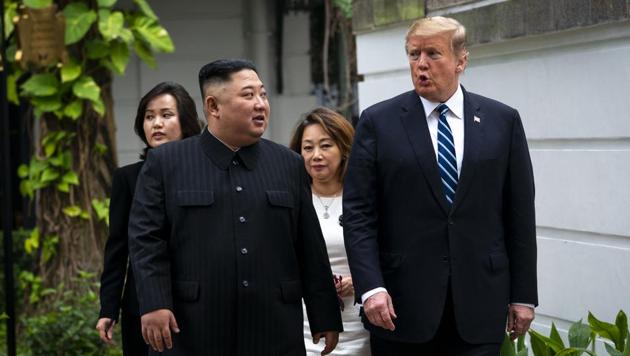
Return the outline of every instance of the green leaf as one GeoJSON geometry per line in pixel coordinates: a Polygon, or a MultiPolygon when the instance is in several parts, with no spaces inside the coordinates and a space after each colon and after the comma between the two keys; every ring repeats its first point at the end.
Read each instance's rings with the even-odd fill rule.
{"type": "MultiPolygon", "coordinates": [[[[5,38],[8,38],[14,29],[14,25],[12,19],[19,14],[17,14],[17,9],[18,3],[14,2],[5,3],[5,8],[4,19],[5,29],[4,27],[5,33],[4,32],[5,38]]],[[[13,58],[11,55],[7,58],[13,58]]]]}
{"type": "Polygon", "coordinates": [[[32,199],[34,195],[34,190],[33,186],[32,181],[28,180],[22,180],[20,183],[19,187],[20,193],[21,195],[29,198],[32,199]]]}
{"type": "Polygon", "coordinates": [[[90,215],[88,211],[82,210],[80,214],[79,213],[79,217],[85,220],[89,220],[90,219],[90,215]]]}
{"type": "Polygon", "coordinates": [[[530,340],[533,352],[535,356],[552,356],[551,349],[547,345],[543,336],[535,331],[530,329],[529,333],[530,335],[530,340]]]}
{"type": "Polygon", "coordinates": [[[22,70],[18,69],[16,71],[7,76],[7,100],[13,104],[19,105],[19,100],[17,86],[17,81],[22,74],[22,70]]]}
{"type": "Polygon", "coordinates": [[[140,10],[143,14],[151,19],[157,20],[157,17],[153,11],[148,3],[144,0],[134,0],[134,3],[138,6],[140,10]]]}
{"type": "Polygon", "coordinates": [[[616,349],[609,344],[605,342],[605,346],[606,350],[610,356],[623,356],[622,352],[616,349]]]}
{"type": "Polygon", "coordinates": [[[56,96],[42,97],[32,97],[31,102],[35,108],[42,112],[53,112],[60,109],[62,107],[62,103],[60,97],[55,95],[56,96]]]}
{"type": "Polygon", "coordinates": [[[129,60],[129,47],[123,42],[116,41],[111,44],[111,62],[117,73],[122,75],[125,71],[127,64],[129,60]]]}
{"type": "Polygon", "coordinates": [[[75,82],[73,86],[73,92],[76,96],[80,98],[89,100],[93,102],[100,101],[100,87],[96,83],[90,76],[84,75],[75,82]]]}
{"type": "Polygon", "coordinates": [[[623,346],[623,340],[621,340],[621,333],[617,326],[609,323],[598,320],[590,311],[588,315],[588,320],[592,330],[601,337],[609,340],[615,342],[615,346],[619,351],[623,346]]]}
{"type": "Polygon", "coordinates": [[[135,17],[132,27],[135,32],[154,49],[161,52],[170,52],[174,51],[174,46],[168,32],[154,20],[146,17],[135,17]]]}
{"type": "Polygon", "coordinates": [[[95,39],[87,42],[86,47],[86,54],[89,59],[97,59],[105,57],[109,54],[109,45],[105,42],[101,40],[95,39]]]}
{"type": "Polygon", "coordinates": [[[110,8],[115,4],[117,0],[99,0],[97,1],[99,8],[110,8]]]}
{"type": "Polygon", "coordinates": [[[510,337],[508,333],[505,333],[504,339],[500,347],[500,355],[503,356],[516,356],[516,354],[514,344],[510,337]]]}
{"type": "Polygon", "coordinates": [[[82,210],[79,206],[75,205],[71,205],[71,206],[66,207],[63,209],[63,213],[68,216],[71,217],[75,217],[79,216],[82,212],[82,210]]]}
{"type": "Polygon", "coordinates": [[[43,73],[41,74],[36,74],[32,76],[25,82],[21,86],[22,89],[25,95],[32,96],[48,96],[53,95],[57,93],[59,89],[59,82],[55,75],[48,73],[43,73]]]}
{"type": "Polygon", "coordinates": [[[106,145],[97,142],[94,146],[95,150],[99,155],[103,155],[104,154],[108,151],[108,147],[106,145]]]}
{"type": "Polygon", "coordinates": [[[46,168],[43,172],[40,181],[44,183],[47,183],[55,180],[59,177],[59,173],[55,170],[52,168],[46,168]]]}
{"type": "Polygon", "coordinates": [[[72,120],[76,120],[80,117],[83,112],[83,104],[82,100],[74,100],[64,108],[64,115],[72,119],[72,120]]]}
{"type": "Polygon", "coordinates": [[[624,345],[623,341],[628,337],[628,322],[627,317],[623,310],[620,310],[616,317],[615,324],[616,325],[620,332],[620,339],[621,351],[624,351],[624,345]]]}
{"type": "Polygon", "coordinates": [[[119,34],[119,38],[123,40],[128,46],[132,44],[134,40],[133,32],[130,30],[126,28],[122,28],[119,34]]]}
{"type": "Polygon", "coordinates": [[[112,40],[118,38],[122,29],[123,29],[124,19],[122,12],[118,11],[111,12],[108,10],[103,9],[99,11],[99,20],[98,27],[100,32],[106,40],[112,40]]]}
{"type": "Polygon", "coordinates": [[[64,182],[61,182],[56,185],[57,190],[58,190],[62,192],[68,193],[70,188],[69,184],[64,182]]]}
{"type": "Polygon", "coordinates": [[[147,45],[142,42],[138,41],[137,40],[134,44],[134,49],[139,58],[145,62],[150,68],[156,68],[157,64],[155,59],[151,51],[147,46],[147,45]]]}
{"type": "Polygon", "coordinates": [[[35,9],[40,9],[50,7],[52,4],[52,0],[24,0],[23,2],[25,6],[35,9]]]}
{"type": "Polygon", "coordinates": [[[105,108],[104,103],[100,99],[100,97],[98,101],[92,102],[92,107],[97,114],[101,117],[105,114],[105,108]]]}
{"type": "Polygon", "coordinates": [[[526,350],[525,343],[525,335],[522,335],[518,337],[517,342],[517,349],[519,352],[523,350],[526,350]]]}
{"type": "Polygon", "coordinates": [[[555,354],[555,356],[579,356],[583,354],[584,353],[586,353],[592,356],[596,356],[594,353],[586,349],[580,348],[567,348],[555,354]]]}
{"type": "Polygon", "coordinates": [[[69,60],[61,69],[61,79],[62,83],[70,82],[78,78],[82,71],[82,66],[74,60],[69,60]]]}
{"type": "Polygon", "coordinates": [[[65,7],[63,11],[66,21],[65,40],[65,44],[69,45],[77,42],[83,38],[97,18],[97,13],[88,8],[87,5],[81,2],[72,2],[65,7]]]}
{"type": "Polygon", "coordinates": [[[74,185],[79,185],[79,179],[77,174],[73,171],[67,171],[62,178],[62,182],[63,182],[74,185]]]}
{"type": "Polygon", "coordinates": [[[36,251],[39,246],[39,232],[38,228],[34,228],[28,238],[24,240],[24,248],[28,255],[32,254],[32,252],[36,251]]]}
{"type": "Polygon", "coordinates": [[[630,337],[627,337],[625,347],[623,354],[623,356],[630,356],[630,337]]]}
{"type": "Polygon", "coordinates": [[[571,325],[568,334],[569,343],[570,347],[583,348],[587,348],[591,341],[591,330],[589,326],[582,323],[582,320],[579,321],[571,325]]]}
{"type": "Polygon", "coordinates": [[[554,341],[557,344],[563,349],[565,348],[564,342],[563,341],[555,325],[556,324],[552,322],[551,332],[550,335],[550,339],[554,341]]]}
{"type": "Polygon", "coordinates": [[[17,170],[18,175],[20,178],[24,178],[28,177],[29,171],[28,166],[25,164],[21,164],[18,168],[18,172],[17,170]]]}
{"type": "Polygon", "coordinates": [[[524,348],[517,352],[516,356],[528,356],[528,349],[526,348],[524,348]]]}
{"type": "Polygon", "coordinates": [[[106,222],[106,223],[109,227],[109,207],[110,199],[99,200],[97,199],[93,199],[92,202],[92,206],[97,215],[98,219],[106,222]]]}

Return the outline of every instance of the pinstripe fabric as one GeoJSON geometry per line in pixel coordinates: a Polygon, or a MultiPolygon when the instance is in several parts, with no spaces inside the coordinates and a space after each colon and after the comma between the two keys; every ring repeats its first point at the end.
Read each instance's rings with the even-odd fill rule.
{"type": "Polygon", "coordinates": [[[310,200],[311,196],[302,161],[298,155],[279,145],[265,140],[234,153],[205,130],[200,136],[163,145],[151,152],[139,177],[129,227],[131,256],[136,275],[141,314],[164,307],[173,309],[181,331],[174,339],[175,348],[164,355],[303,355],[301,296],[308,307],[309,320],[316,325],[316,331],[341,330],[341,322],[327,254],[317,219],[310,200]]]}

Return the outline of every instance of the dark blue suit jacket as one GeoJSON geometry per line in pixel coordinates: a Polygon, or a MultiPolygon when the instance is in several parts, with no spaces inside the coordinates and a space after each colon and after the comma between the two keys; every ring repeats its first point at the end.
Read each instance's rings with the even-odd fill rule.
{"type": "Polygon", "coordinates": [[[503,339],[508,303],[513,302],[537,304],[536,249],[533,172],[523,127],[517,111],[501,103],[464,90],[464,154],[459,181],[453,206],[449,208],[443,193],[435,154],[422,104],[417,94],[411,91],[370,107],[362,113],[357,129],[344,186],[344,237],[357,298],[367,291],[380,286],[388,289],[398,316],[394,333],[365,322],[367,328],[381,337],[404,342],[426,342],[435,335],[440,322],[450,280],[457,327],[464,340],[473,343],[499,342],[503,339]]]}

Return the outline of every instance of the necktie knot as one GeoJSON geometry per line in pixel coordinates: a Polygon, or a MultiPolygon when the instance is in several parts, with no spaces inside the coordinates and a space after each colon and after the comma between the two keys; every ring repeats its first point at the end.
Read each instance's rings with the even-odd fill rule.
{"type": "Polygon", "coordinates": [[[445,118],[446,113],[450,110],[447,105],[442,103],[437,106],[435,110],[439,115],[440,117],[444,116],[445,118]]]}

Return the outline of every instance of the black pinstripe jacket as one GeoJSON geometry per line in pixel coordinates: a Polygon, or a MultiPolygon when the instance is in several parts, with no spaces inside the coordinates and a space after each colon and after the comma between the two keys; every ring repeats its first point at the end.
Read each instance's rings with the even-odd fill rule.
{"type": "Polygon", "coordinates": [[[301,298],[305,300],[309,319],[313,332],[342,329],[337,299],[325,245],[316,215],[312,206],[310,190],[303,162],[298,155],[284,147],[264,139],[235,153],[205,130],[200,136],[163,145],[151,151],[139,176],[129,223],[130,254],[135,273],[141,314],[162,308],[173,310],[181,331],[174,339],[174,349],[163,354],[175,355],[304,355],[301,298]]]}

